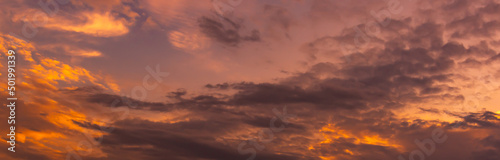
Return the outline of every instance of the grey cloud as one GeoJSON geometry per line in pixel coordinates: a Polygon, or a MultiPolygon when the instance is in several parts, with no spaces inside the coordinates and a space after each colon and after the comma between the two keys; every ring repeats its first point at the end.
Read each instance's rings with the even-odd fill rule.
{"type": "Polygon", "coordinates": [[[199,26],[204,34],[210,37],[223,44],[231,46],[236,46],[244,41],[260,41],[260,34],[258,30],[252,30],[249,35],[241,35],[240,30],[240,25],[226,18],[220,18],[224,21],[221,22],[217,20],[206,17],[202,17],[198,19],[199,26]],[[227,23],[231,24],[231,28],[227,28],[221,23],[227,23]]]}

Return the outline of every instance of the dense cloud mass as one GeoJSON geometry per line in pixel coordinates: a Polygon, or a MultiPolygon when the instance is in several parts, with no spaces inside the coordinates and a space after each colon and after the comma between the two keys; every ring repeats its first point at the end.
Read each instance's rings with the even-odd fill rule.
{"type": "MultiPolygon", "coordinates": [[[[0,34],[0,61],[6,61],[7,50],[15,50],[19,59],[17,63],[17,88],[20,98],[17,111],[17,152],[12,154],[5,149],[0,153],[0,159],[122,159],[223,160],[227,159],[326,160],[414,160],[419,159],[500,160],[500,82],[500,42],[498,31],[500,24],[500,2],[491,0],[410,1],[406,0],[372,1],[355,0],[345,1],[330,0],[258,1],[205,1],[115,0],[109,1],[85,0],[81,1],[53,1],[48,13],[42,5],[29,1],[9,1],[2,4],[0,34]],[[37,13],[47,14],[46,19],[37,19],[37,13]]],[[[1,78],[1,91],[7,91],[6,79],[1,78]]],[[[0,123],[0,132],[7,133],[7,123],[0,123]]],[[[6,74],[6,65],[0,64],[2,78],[6,74]]],[[[9,115],[8,111],[2,108],[0,115],[9,115]]],[[[1,148],[7,148],[9,143],[0,143],[1,148]]],[[[2,97],[7,97],[7,92],[1,92],[2,97]]],[[[8,101],[2,100],[4,107],[8,101]]]]}

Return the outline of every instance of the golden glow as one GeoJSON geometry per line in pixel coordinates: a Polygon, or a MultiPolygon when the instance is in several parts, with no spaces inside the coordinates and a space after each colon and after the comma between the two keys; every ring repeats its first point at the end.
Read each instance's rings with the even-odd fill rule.
{"type": "Polygon", "coordinates": [[[82,57],[86,58],[93,57],[101,57],[102,55],[102,53],[96,50],[85,48],[81,48],[77,46],[57,44],[58,45],[45,45],[38,47],[41,49],[47,50],[51,50],[56,52],[74,57],[82,57]]]}
{"type": "Polygon", "coordinates": [[[397,148],[401,147],[399,145],[391,144],[388,139],[381,138],[379,135],[373,135],[369,136],[364,136],[362,140],[361,139],[361,143],[374,145],[383,146],[388,146],[396,148],[397,148]]]}
{"type": "MultiPolygon", "coordinates": [[[[32,69],[29,70],[33,76],[39,76],[34,80],[48,81],[45,82],[48,86],[52,86],[51,88],[55,88],[54,85],[58,85],[58,81],[75,82],[86,83],[86,81],[90,81],[94,85],[99,86],[103,88],[108,88],[103,85],[97,82],[97,78],[101,78],[99,76],[93,75],[87,70],[83,68],[79,67],[72,67],[66,64],[60,62],[56,60],[47,58],[42,58],[39,65],[33,65],[32,69]]],[[[39,82],[43,84],[44,82],[39,82]]]]}
{"type": "Polygon", "coordinates": [[[0,50],[2,53],[3,54],[7,55],[8,51],[7,48],[10,48],[15,50],[17,55],[19,56],[23,56],[24,59],[29,62],[33,62],[34,61],[32,57],[31,51],[34,50],[34,46],[31,44],[24,41],[13,36],[0,34],[0,50]]]}
{"type": "Polygon", "coordinates": [[[334,126],[331,124],[326,125],[328,126],[323,127],[320,131],[323,135],[324,140],[320,142],[320,144],[329,143],[333,142],[336,139],[343,138],[347,139],[350,138],[354,138],[356,143],[359,144],[367,144],[383,146],[387,146],[397,148],[402,147],[399,145],[391,143],[388,139],[383,138],[378,135],[374,134],[370,135],[356,135],[347,131],[334,126]]]}
{"type": "Polygon", "coordinates": [[[308,150],[314,150],[315,149],[312,145],[308,147],[308,150]]]}
{"type": "MultiPolygon", "coordinates": [[[[104,122],[97,122],[95,116],[89,116],[88,111],[77,111],[76,105],[82,105],[73,101],[65,94],[59,93],[60,89],[75,89],[82,84],[94,85],[109,89],[114,91],[119,89],[118,85],[114,84],[111,77],[104,78],[100,75],[94,74],[88,70],[78,66],[72,66],[56,59],[44,57],[36,52],[37,51],[31,44],[14,37],[10,37],[0,34],[0,51],[7,54],[6,47],[15,49],[17,55],[25,60],[30,62],[18,70],[18,76],[23,78],[16,83],[16,87],[22,88],[23,99],[25,106],[30,106],[31,109],[27,110],[25,115],[31,115],[34,123],[25,125],[40,125],[39,128],[33,127],[28,128],[36,128],[36,130],[21,127],[17,128],[16,139],[19,143],[30,143],[26,149],[30,150],[39,151],[46,156],[52,159],[63,159],[66,152],[66,147],[71,146],[77,146],[80,141],[88,139],[82,133],[95,137],[106,133],[100,131],[86,128],[74,123],[74,121],[81,122],[88,122],[94,124],[103,126],[104,122]],[[64,83],[64,86],[59,85],[64,83]]],[[[91,157],[104,157],[107,155],[97,147],[92,150],[91,157]]],[[[101,53],[90,51],[79,56],[97,56],[101,53]]],[[[0,90],[5,90],[6,86],[4,82],[0,86],[0,90]]],[[[6,66],[0,66],[2,68],[6,66]]]]}
{"type": "Polygon", "coordinates": [[[75,82],[84,83],[89,82],[97,86],[104,88],[110,89],[116,92],[120,91],[118,85],[114,84],[111,79],[107,80],[105,85],[98,83],[99,79],[104,79],[97,75],[91,74],[91,72],[83,68],[79,67],[73,67],[69,65],[53,59],[48,58],[44,58],[40,60],[40,64],[31,66],[33,68],[29,70],[33,76],[37,75],[39,79],[43,80],[39,82],[43,84],[45,83],[53,88],[56,88],[52,85],[57,85],[58,81],[75,82]],[[48,82],[41,82],[46,81],[48,82]]]}
{"type": "MultiPolygon", "coordinates": [[[[316,144],[311,145],[307,148],[310,150],[323,147],[330,147],[332,146],[327,144],[335,143],[336,140],[342,139],[346,139],[351,140],[355,144],[367,144],[372,145],[383,146],[393,148],[400,150],[403,148],[402,146],[390,140],[391,139],[381,137],[381,135],[373,133],[366,132],[356,133],[346,130],[332,124],[328,124],[319,130],[323,140],[316,144]]],[[[337,150],[345,153],[345,155],[355,155],[355,151],[348,149],[337,150]]],[[[341,157],[329,156],[322,155],[318,157],[325,160],[333,160],[341,157]]]]}
{"type": "Polygon", "coordinates": [[[102,55],[100,52],[96,51],[81,51],[78,55],[78,56],[89,57],[98,57],[102,55]]]}
{"type": "Polygon", "coordinates": [[[326,156],[328,157],[323,156],[319,156],[319,158],[321,158],[323,160],[335,160],[336,158],[332,156],[326,156]]]}
{"type": "Polygon", "coordinates": [[[350,155],[354,155],[354,153],[348,149],[345,149],[344,152],[350,154],[350,155]]]}
{"type": "Polygon", "coordinates": [[[55,113],[48,115],[47,120],[52,123],[58,126],[58,127],[70,129],[80,131],[84,131],[85,129],[74,123],[72,122],[75,121],[85,121],[86,119],[85,115],[84,114],[72,111],[67,112],[69,113],[55,113]]]}
{"type": "Polygon", "coordinates": [[[495,116],[497,119],[500,119],[500,111],[498,111],[494,113],[498,114],[495,116]]]}
{"type": "Polygon", "coordinates": [[[74,24],[73,22],[61,20],[63,21],[58,23],[56,19],[51,23],[48,24],[44,27],[50,28],[76,32],[102,37],[107,37],[118,36],[123,35],[129,32],[128,28],[123,21],[117,20],[109,13],[102,14],[96,13],[89,13],[85,15],[87,19],[86,23],[82,24],[74,24]]]}
{"type": "Polygon", "coordinates": [[[39,141],[44,139],[59,138],[63,138],[67,137],[63,135],[63,134],[55,132],[42,132],[32,131],[28,131],[27,130],[26,135],[29,139],[34,139],[32,140],[39,141]]]}
{"type": "Polygon", "coordinates": [[[349,138],[352,136],[348,134],[347,134],[345,130],[337,129],[336,130],[332,124],[328,124],[328,125],[324,127],[320,130],[319,130],[322,134],[323,132],[323,138],[324,136],[325,140],[319,143],[325,144],[323,143],[331,143],[332,141],[332,139],[345,138],[349,138]]]}

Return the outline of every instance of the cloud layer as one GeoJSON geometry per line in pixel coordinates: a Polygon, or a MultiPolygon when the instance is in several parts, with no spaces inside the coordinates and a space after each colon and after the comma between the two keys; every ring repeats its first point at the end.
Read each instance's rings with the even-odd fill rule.
{"type": "MultiPolygon", "coordinates": [[[[33,2],[18,1],[6,2],[0,15],[4,26],[0,27],[0,60],[6,61],[7,50],[14,49],[19,55],[18,86],[21,99],[18,106],[19,120],[17,137],[19,153],[0,152],[1,159],[200,159],[309,159],[314,160],[421,159],[495,160],[500,158],[500,137],[499,80],[500,76],[498,31],[500,2],[459,0],[445,1],[328,1],[320,0],[298,1],[231,1],[201,1],[196,3],[181,1],[102,1],[86,0],[59,4],[57,13],[42,21],[36,17],[44,8],[33,2]],[[156,87],[149,87],[155,79],[148,67],[170,73],[156,87]],[[23,27],[28,22],[34,24],[34,36],[23,35],[23,27]],[[135,96],[142,85],[146,89],[142,98],[135,96]]],[[[7,124],[1,123],[1,132],[7,131],[7,124]]],[[[1,75],[5,75],[5,65],[0,65],[1,75]]],[[[1,83],[1,90],[6,91],[6,83],[1,83]]],[[[0,114],[7,115],[7,110],[0,110],[0,114]]]]}

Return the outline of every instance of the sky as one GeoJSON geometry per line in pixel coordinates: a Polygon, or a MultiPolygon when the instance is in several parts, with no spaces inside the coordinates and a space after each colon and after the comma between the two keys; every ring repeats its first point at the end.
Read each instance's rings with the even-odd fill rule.
{"type": "MultiPolygon", "coordinates": [[[[266,0],[58,0],[1,0],[0,5],[0,95],[8,98],[7,71],[8,50],[16,51],[16,90],[17,94],[16,125],[16,153],[8,151],[9,143],[0,143],[0,159],[13,160],[50,159],[101,160],[105,159],[232,160],[383,160],[438,160],[445,159],[468,160],[500,160],[500,34],[500,1],[496,0],[266,0]]],[[[6,121],[10,111],[5,98],[1,98],[0,118],[6,121]]],[[[3,121],[0,125],[1,139],[8,142],[9,123],[3,121]]]]}

